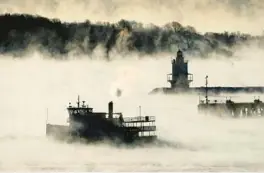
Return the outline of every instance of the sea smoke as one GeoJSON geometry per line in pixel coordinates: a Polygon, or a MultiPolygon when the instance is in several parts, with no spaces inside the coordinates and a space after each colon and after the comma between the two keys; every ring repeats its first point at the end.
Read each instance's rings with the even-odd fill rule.
{"type": "Polygon", "coordinates": [[[237,47],[254,42],[262,46],[263,36],[252,36],[248,34],[238,33],[230,33],[226,32],[222,33],[208,33],[202,34],[197,31],[191,26],[183,26],[177,22],[172,22],[162,26],[157,26],[153,24],[146,25],[133,21],[120,20],[119,22],[115,23],[102,22],[92,23],[88,20],[81,23],[69,23],[63,22],[57,19],[50,19],[39,16],[34,16],[26,14],[5,14],[0,16],[0,52],[10,54],[21,57],[21,55],[29,50],[36,49],[41,52],[49,53],[51,57],[58,57],[66,55],[70,53],[77,54],[87,54],[87,57],[91,57],[95,49],[99,47],[103,50],[104,56],[107,60],[112,50],[125,57],[131,53],[137,53],[140,55],[160,53],[170,53],[174,54],[179,48],[190,54],[195,54],[202,57],[208,57],[211,53],[216,53],[224,55],[228,57],[232,56],[233,52],[237,47]]]}

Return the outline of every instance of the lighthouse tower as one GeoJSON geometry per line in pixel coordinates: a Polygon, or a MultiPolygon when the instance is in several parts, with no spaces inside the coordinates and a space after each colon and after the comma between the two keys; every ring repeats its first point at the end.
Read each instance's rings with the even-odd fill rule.
{"type": "Polygon", "coordinates": [[[183,60],[185,59],[184,58],[181,50],[179,50],[178,49],[176,58],[172,60],[172,73],[167,75],[167,81],[171,84],[171,88],[183,89],[187,89],[189,88],[189,84],[193,81],[193,75],[189,73],[188,72],[188,62],[183,60]]]}

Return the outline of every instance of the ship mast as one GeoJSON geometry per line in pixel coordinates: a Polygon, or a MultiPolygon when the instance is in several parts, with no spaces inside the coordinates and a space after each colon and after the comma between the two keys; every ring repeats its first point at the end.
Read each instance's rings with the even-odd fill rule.
{"type": "MultiPolygon", "coordinates": [[[[139,106],[139,117],[141,122],[141,118],[142,118],[141,115],[141,106],[139,106]]],[[[140,123],[140,127],[143,128],[143,122],[140,123]]],[[[140,132],[140,134],[142,137],[144,133],[142,132],[140,132]]]]}
{"type": "Polygon", "coordinates": [[[141,118],[141,106],[139,106],[139,115],[141,118]]]}
{"type": "Polygon", "coordinates": [[[209,101],[208,100],[208,75],[206,75],[205,80],[206,78],[205,89],[205,99],[207,105],[209,101]]]}
{"type": "Polygon", "coordinates": [[[80,96],[78,95],[77,106],[79,109],[80,105],[80,96]]]}

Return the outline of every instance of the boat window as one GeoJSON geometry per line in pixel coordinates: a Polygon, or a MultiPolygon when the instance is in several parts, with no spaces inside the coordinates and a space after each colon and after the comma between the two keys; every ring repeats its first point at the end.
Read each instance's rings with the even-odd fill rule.
{"type": "Polygon", "coordinates": [[[145,121],[149,121],[149,116],[146,116],[145,119],[145,121]]]}

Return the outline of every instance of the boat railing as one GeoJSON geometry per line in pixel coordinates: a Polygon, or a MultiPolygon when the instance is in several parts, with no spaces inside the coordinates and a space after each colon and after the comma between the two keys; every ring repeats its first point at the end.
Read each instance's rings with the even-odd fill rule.
{"type": "Polygon", "coordinates": [[[156,126],[141,126],[143,127],[139,127],[140,131],[156,131],[156,126]]]}
{"type": "Polygon", "coordinates": [[[125,123],[130,122],[152,122],[156,120],[155,117],[156,116],[138,116],[136,117],[125,117],[124,120],[125,123]]]}
{"type": "Polygon", "coordinates": [[[126,126],[126,127],[128,131],[134,131],[145,132],[156,131],[156,126],[154,125],[150,125],[148,126],[132,126],[134,127],[126,126]]]}

